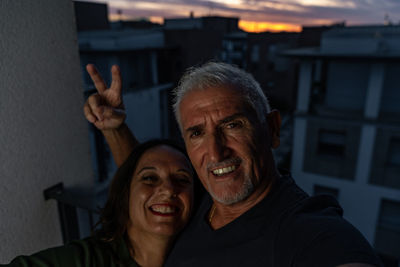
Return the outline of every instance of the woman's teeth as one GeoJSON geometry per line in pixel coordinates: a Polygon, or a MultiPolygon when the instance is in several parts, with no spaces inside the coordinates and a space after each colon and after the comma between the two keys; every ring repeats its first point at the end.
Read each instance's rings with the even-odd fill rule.
{"type": "Polygon", "coordinates": [[[174,213],[176,212],[176,208],[172,206],[166,205],[155,205],[151,207],[152,210],[159,213],[166,214],[174,213]]]}

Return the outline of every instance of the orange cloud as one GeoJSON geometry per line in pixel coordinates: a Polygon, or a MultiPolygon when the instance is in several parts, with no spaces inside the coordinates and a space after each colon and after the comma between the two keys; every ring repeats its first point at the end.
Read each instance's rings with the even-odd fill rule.
{"type": "Polygon", "coordinates": [[[287,31],[290,32],[300,32],[301,30],[301,26],[293,24],[274,23],[266,22],[260,22],[250,21],[240,20],[239,23],[239,28],[247,32],[262,32],[266,31],[275,32],[287,31]]]}
{"type": "Polygon", "coordinates": [[[150,16],[149,20],[154,23],[163,24],[164,24],[164,19],[163,17],[155,16],[150,16]]]}

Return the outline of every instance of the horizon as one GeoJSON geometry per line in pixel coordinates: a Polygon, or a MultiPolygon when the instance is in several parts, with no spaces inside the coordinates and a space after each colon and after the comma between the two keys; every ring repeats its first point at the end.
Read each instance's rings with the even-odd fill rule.
{"type": "Polygon", "coordinates": [[[377,25],[400,24],[400,1],[394,0],[382,0],[378,1],[370,0],[255,0],[185,0],[170,0],[166,1],[154,0],[143,0],[139,1],[125,0],[84,0],[84,2],[107,3],[110,21],[142,19],[146,17],[149,21],[163,24],[164,19],[177,18],[188,18],[193,13],[195,18],[206,16],[239,17],[239,28],[247,32],[279,32],[283,31],[300,32],[303,26],[322,26],[343,23],[347,26],[377,25]]]}

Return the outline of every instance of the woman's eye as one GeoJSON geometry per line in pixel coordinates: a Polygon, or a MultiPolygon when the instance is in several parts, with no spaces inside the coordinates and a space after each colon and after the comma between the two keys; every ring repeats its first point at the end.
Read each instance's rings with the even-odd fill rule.
{"type": "Polygon", "coordinates": [[[185,178],[183,179],[179,179],[180,183],[185,184],[191,184],[191,180],[185,178]]]}
{"type": "Polygon", "coordinates": [[[143,176],[142,179],[143,182],[148,183],[153,183],[157,181],[157,178],[154,176],[143,176]]]}
{"type": "Polygon", "coordinates": [[[191,179],[187,178],[176,178],[175,181],[176,182],[180,185],[184,186],[189,185],[192,183],[191,179]]]}

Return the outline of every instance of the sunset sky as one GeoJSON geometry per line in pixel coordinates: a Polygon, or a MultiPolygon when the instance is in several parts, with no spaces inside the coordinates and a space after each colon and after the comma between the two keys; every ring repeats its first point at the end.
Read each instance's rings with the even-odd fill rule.
{"type": "Polygon", "coordinates": [[[109,11],[111,20],[122,19],[131,19],[146,18],[156,22],[162,22],[164,18],[169,18],[188,17],[191,11],[195,17],[212,15],[225,16],[234,16],[240,18],[239,26],[246,31],[280,31],[284,30],[289,31],[300,31],[302,25],[325,25],[345,21],[347,25],[384,24],[386,16],[386,21],[390,21],[395,24],[399,24],[400,20],[400,0],[184,0],[106,0],[86,0],[92,2],[108,3],[109,11]],[[121,10],[123,12],[119,16],[117,10],[121,10]]]}

